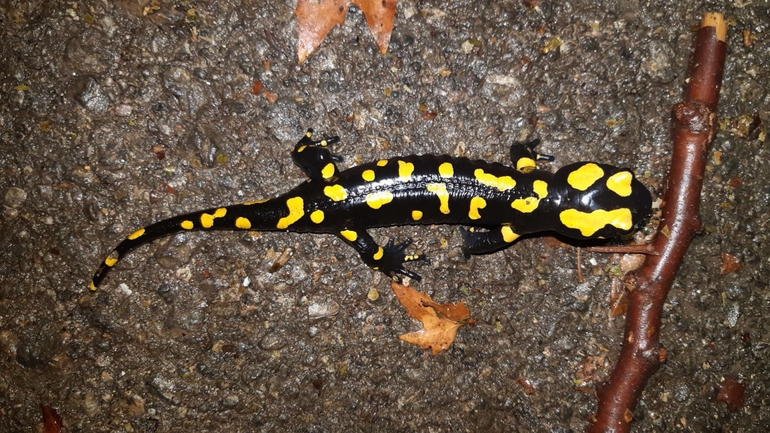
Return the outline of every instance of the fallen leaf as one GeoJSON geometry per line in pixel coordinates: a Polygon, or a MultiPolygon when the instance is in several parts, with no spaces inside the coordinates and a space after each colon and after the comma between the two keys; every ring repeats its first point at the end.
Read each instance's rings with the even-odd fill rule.
{"type": "Polygon", "coordinates": [[[720,275],[727,275],[727,274],[739,271],[743,268],[743,266],[737,257],[731,254],[727,253],[722,253],[721,257],[722,259],[722,265],[720,271],[720,275]]]}
{"type": "Polygon", "coordinates": [[[298,0],[295,14],[298,19],[298,59],[301,64],[320,44],[333,27],[343,23],[350,3],[356,6],[363,12],[370,30],[382,54],[386,53],[393,27],[397,0],[298,0]]]}
{"type": "Polygon", "coordinates": [[[44,427],[44,433],[59,433],[63,424],[61,416],[50,406],[41,404],[40,407],[42,414],[43,423],[44,427]]]}
{"type": "Polygon", "coordinates": [[[473,324],[469,310],[462,302],[455,304],[440,304],[435,302],[426,294],[417,291],[408,286],[404,286],[395,282],[391,282],[391,287],[401,303],[407,310],[408,315],[422,322],[423,326],[422,330],[402,335],[398,338],[407,342],[418,345],[424,349],[430,348],[434,356],[449,347],[455,339],[457,329],[464,324],[473,324]]]}
{"type": "Polygon", "coordinates": [[[722,382],[720,385],[716,401],[725,403],[729,412],[738,412],[743,408],[745,401],[745,393],[746,385],[740,382],[736,376],[729,374],[725,374],[722,382]]]}

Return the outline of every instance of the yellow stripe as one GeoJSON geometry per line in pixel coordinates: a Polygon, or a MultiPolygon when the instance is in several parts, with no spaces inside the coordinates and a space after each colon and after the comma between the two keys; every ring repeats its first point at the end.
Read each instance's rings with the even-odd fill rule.
{"type": "Polygon", "coordinates": [[[633,227],[632,220],[632,215],[630,209],[626,208],[621,208],[609,211],[599,210],[587,213],[572,209],[565,210],[560,213],[560,221],[566,227],[579,230],[584,237],[591,237],[599,230],[603,228],[607,225],[611,225],[616,228],[623,230],[629,230],[633,227]]]}
{"type": "Polygon", "coordinates": [[[483,169],[479,168],[474,171],[474,175],[479,182],[487,186],[498,189],[500,191],[504,191],[512,189],[516,186],[516,181],[512,177],[508,176],[504,176],[498,177],[491,174],[485,173],[483,169]]]}
{"type": "Polygon", "coordinates": [[[304,208],[303,210],[304,202],[302,197],[294,197],[289,199],[285,202],[289,211],[289,215],[280,219],[279,220],[276,226],[279,230],[285,229],[300,219],[301,219],[304,214],[304,208]]]}
{"type": "Polygon", "coordinates": [[[439,199],[440,205],[439,209],[441,213],[446,214],[450,214],[449,203],[449,196],[445,183],[431,183],[426,186],[427,190],[437,195],[439,199]]]}

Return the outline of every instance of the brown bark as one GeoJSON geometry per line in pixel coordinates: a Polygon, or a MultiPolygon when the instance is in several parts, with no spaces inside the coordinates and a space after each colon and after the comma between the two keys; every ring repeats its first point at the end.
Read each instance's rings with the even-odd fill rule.
{"type": "Polygon", "coordinates": [[[666,352],[659,339],[662,309],[677,272],[693,237],[701,228],[699,204],[708,149],[716,130],[716,111],[726,52],[726,26],[722,14],[706,13],[697,34],[695,51],[690,68],[690,77],[684,100],[673,107],[673,151],[667,189],[663,200],[662,219],[653,243],[655,254],[648,255],[642,268],[626,277],[626,284],[630,292],[621,353],[609,380],[599,392],[598,411],[589,432],[626,432],[630,430],[634,409],[648,380],[666,359],[666,352]]]}

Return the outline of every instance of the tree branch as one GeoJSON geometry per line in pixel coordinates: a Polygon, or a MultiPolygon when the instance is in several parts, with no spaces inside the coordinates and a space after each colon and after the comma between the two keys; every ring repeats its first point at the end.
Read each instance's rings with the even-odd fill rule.
{"type": "Polygon", "coordinates": [[[673,154],[667,189],[663,200],[662,219],[653,243],[657,255],[648,255],[642,268],[626,277],[626,286],[630,292],[621,353],[608,382],[599,392],[598,411],[589,432],[629,432],[634,409],[648,380],[666,359],[666,352],[659,340],[662,309],[677,272],[693,237],[701,228],[699,204],[708,149],[716,130],[716,110],[726,54],[726,26],[722,14],[706,13],[697,34],[695,51],[690,68],[690,78],[683,102],[677,103],[673,108],[673,154]]]}

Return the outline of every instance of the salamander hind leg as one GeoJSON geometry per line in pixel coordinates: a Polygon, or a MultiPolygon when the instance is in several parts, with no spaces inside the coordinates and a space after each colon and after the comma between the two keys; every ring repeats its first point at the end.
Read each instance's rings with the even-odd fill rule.
{"type": "Polygon", "coordinates": [[[509,226],[502,226],[497,228],[486,231],[479,231],[473,228],[471,229],[460,228],[461,234],[463,238],[463,243],[462,250],[465,257],[468,258],[473,254],[488,254],[508,247],[520,236],[509,226]]]}
{"type": "Polygon", "coordinates": [[[382,272],[396,281],[400,281],[400,276],[405,276],[417,281],[421,281],[421,276],[405,268],[403,264],[414,261],[422,261],[426,258],[423,253],[411,254],[405,253],[406,249],[412,242],[411,238],[399,243],[395,243],[391,238],[385,246],[378,245],[371,236],[364,230],[350,230],[346,229],[341,231],[337,234],[340,238],[357,251],[365,263],[374,270],[382,272]]]}
{"type": "Polygon", "coordinates": [[[308,129],[305,135],[298,142],[295,146],[292,152],[292,159],[312,181],[331,181],[336,177],[339,171],[334,162],[342,162],[342,157],[332,154],[327,145],[339,142],[339,136],[328,137],[315,141],[312,139],[313,129],[308,129]]]}

